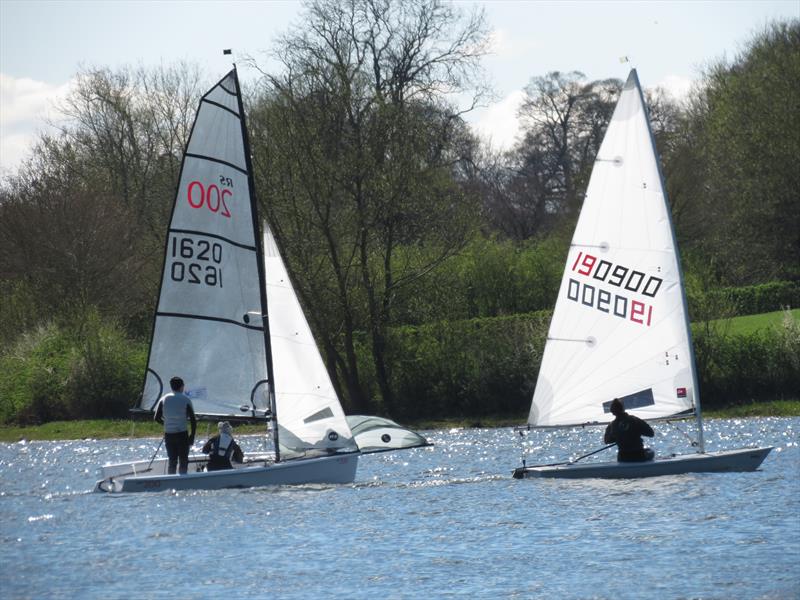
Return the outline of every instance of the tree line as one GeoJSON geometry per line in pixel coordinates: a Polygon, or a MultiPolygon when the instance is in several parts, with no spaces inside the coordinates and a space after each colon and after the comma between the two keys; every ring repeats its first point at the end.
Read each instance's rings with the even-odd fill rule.
{"type": "MultiPolygon", "coordinates": [[[[554,303],[570,238],[597,151],[623,82],[617,79],[589,80],[579,72],[551,72],[531,77],[519,115],[524,133],[508,152],[493,152],[469,129],[464,114],[487,99],[481,59],[488,51],[489,26],[483,13],[436,0],[320,0],[306,4],[302,28],[290,29],[272,48],[280,66],[269,73],[253,58],[248,63],[259,75],[246,98],[257,198],[276,236],[335,385],[349,411],[409,415],[409,370],[398,353],[402,327],[427,325],[462,331],[450,322],[544,311],[554,303]]],[[[85,68],[62,106],[57,132],[41,136],[27,161],[0,185],[0,337],[4,354],[19,352],[46,327],[59,327],[81,342],[90,379],[89,340],[111,339],[101,323],[114,325],[126,339],[146,344],[158,289],[164,239],[184,148],[198,100],[210,83],[194,64],[182,63],[154,68],[85,68]]],[[[648,92],[650,116],[663,167],[687,279],[704,291],[800,279],[800,168],[800,21],[776,23],[755,34],[739,56],[709,66],[686,102],[679,102],[659,90],[648,92]]]]}

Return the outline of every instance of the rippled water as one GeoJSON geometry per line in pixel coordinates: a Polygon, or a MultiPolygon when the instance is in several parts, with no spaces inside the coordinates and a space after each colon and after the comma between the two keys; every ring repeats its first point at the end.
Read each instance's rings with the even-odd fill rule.
{"type": "MultiPolygon", "coordinates": [[[[0,444],[0,589],[3,598],[209,598],[218,593],[230,598],[418,598],[465,596],[480,598],[564,597],[569,598],[800,598],[800,418],[709,420],[706,424],[708,450],[755,445],[776,445],[759,472],[687,475],[628,481],[513,480],[509,472],[520,463],[522,443],[530,453],[529,463],[567,459],[600,446],[601,430],[535,431],[522,440],[509,429],[426,431],[436,447],[362,457],[354,485],[107,496],[90,493],[99,463],[152,456],[157,439],[0,444]]],[[[660,424],[654,446],[661,454],[686,450],[684,436],[670,425],[660,424]]],[[[257,436],[242,439],[245,451],[262,448],[257,436]]]]}

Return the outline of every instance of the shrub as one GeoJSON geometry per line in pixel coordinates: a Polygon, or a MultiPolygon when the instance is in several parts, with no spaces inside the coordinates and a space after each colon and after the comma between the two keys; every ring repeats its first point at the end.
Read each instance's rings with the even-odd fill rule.
{"type": "Polygon", "coordinates": [[[768,328],[746,335],[730,335],[713,328],[702,330],[695,338],[695,349],[700,387],[701,401],[704,406],[718,407],[758,400],[793,399],[800,397],[800,324],[787,313],[781,328],[768,328]]]}
{"type": "Polygon", "coordinates": [[[763,284],[737,288],[725,288],[712,292],[726,297],[734,309],[735,315],[745,315],[756,314],[780,310],[785,307],[796,308],[800,307],[800,282],[786,281],[776,281],[763,284]]]}
{"type": "Polygon", "coordinates": [[[50,421],[86,418],[123,417],[134,404],[142,382],[146,352],[144,344],[130,342],[115,324],[102,321],[95,311],[90,311],[79,323],[72,327],[47,324],[21,336],[9,351],[0,356],[0,418],[5,423],[38,424],[50,421]]]}
{"type": "Polygon", "coordinates": [[[523,412],[528,409],[541,358],[550,314],[542,313],[451,322],[446,321],[417,327],[403,327],[392,330],[389,339],[389,361],[392,366],[391,380],[397,406],[385,407],[397,419],[418,418],[472,417],[523,412]]]}

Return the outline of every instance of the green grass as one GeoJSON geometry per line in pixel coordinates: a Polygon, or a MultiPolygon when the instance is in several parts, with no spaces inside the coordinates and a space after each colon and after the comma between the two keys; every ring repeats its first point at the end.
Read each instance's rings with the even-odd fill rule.
{"type": "Polygon", "coordinates": [[[777,400],[773,401],[737,405],[725,408],[710,410],[703,410],[704,417],[719,418],[732,418],[762,416],[787,417],[796,416],[800,416],[800,400],[777,400]]]}
{"type": "MultiPolygon", "coordinates": [[[[710,322],[715,326],[722,328],[722,330],[728,333],[738,335],[748,335],[759,330],[775,327],[779,327],[782,323],[785,315],[785,311],[776,311],[774,312],[743,316],[729,319],[722,319],[710,322]]],[[[795,320],[800,320],[800,308],[789,311],[795,320]]]]}
{"type": "MultiPolygon", "coordinates": [[[[24,426],[0,425],[0,442],[14,442],[22,440],[65,440],[88,439],[104,439],[160,437],[163,432],[163,425],[150,421],[112,420],[92,420],[56,421],[34,426],[24,426]]],[[[205,439],[216,433],[216,427],[214,423],[198,422],[196,436],[198,440],[205,439]]],[[[237,434],[254,434],[264,432],[264,426],[258,425],[247,425],[236,427],[237,434]]]]}
{"type": "MultiPolygon", "coordinates": [[[[85,420],[52,422],[38,426],[17,427],[13,426],[0,426],[0,442],[16,442],[22,440],[58,440],[161,437],[163,427],[156,423],[138,421],[134,423],[128,420],[85,420]]],[[[800,400],[777,400],[703,411],[705,418],[734,418],[764,416],[786,417],[791,416],[800,416],[800,400]]],[[[525,424],[528,413],[517,415],[508,415],[479,418],[435,420],[424,420],[402,423],[406,426],[416,430],[427,430],[461,428],[487,428],[510,427],[525,424]]],[[[197,434],[198,441],[206,439],[216,431],[214,424],[198,423],[197,434]]],[[[264,426],[247,425],[235,428],[238,435],[263,433],[264,426]]]]}

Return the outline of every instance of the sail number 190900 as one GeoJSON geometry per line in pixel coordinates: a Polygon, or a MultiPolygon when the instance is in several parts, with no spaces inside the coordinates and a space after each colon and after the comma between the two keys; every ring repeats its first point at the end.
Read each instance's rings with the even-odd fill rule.
{"type": "Polygon", "coordinates": [[[221,244],[202,239],[198,241],[188,237],[172,236],[170,244],[171,263],[169,269],[170,277],[173,281],[222,288],[223,282],[221,265],[223,258],[223,249],[221,244]]]}

